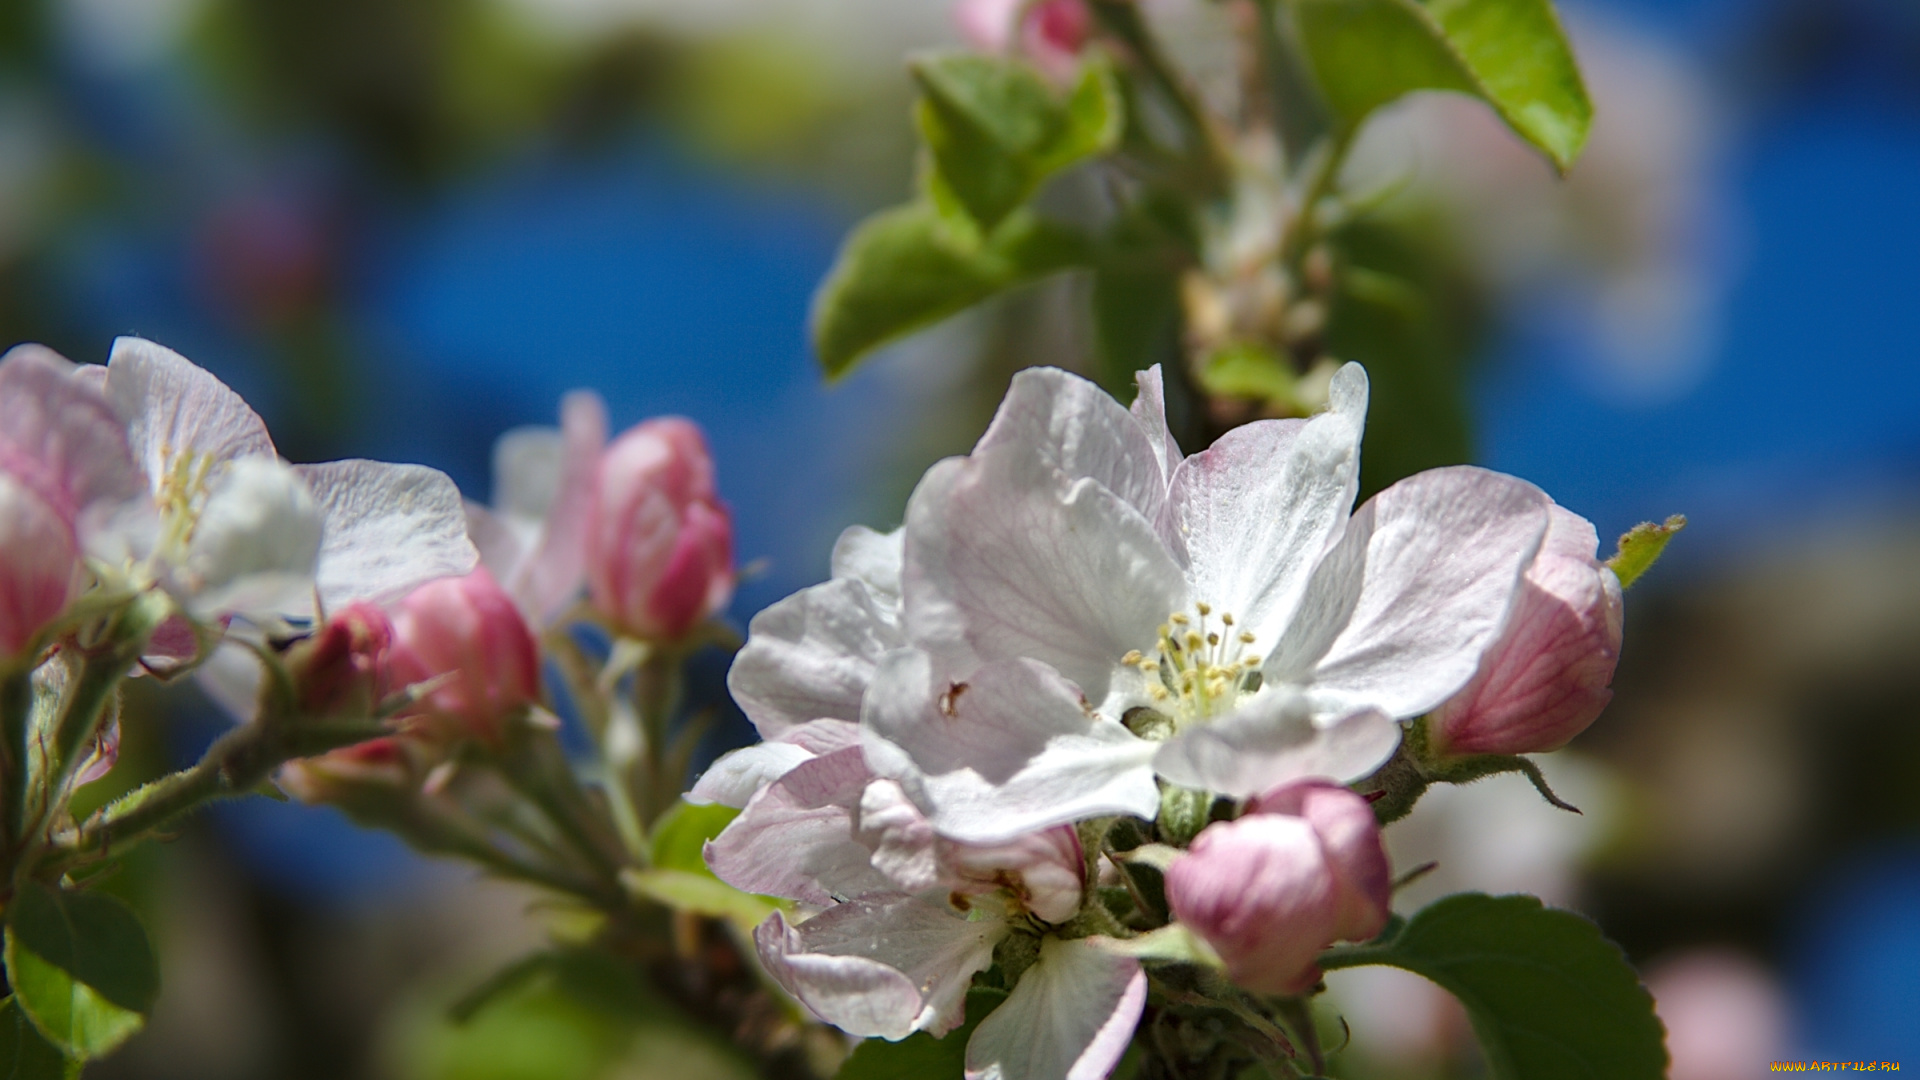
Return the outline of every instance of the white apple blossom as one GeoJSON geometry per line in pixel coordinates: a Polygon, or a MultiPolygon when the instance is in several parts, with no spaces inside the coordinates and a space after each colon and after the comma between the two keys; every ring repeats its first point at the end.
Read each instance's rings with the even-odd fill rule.
{"type": "Polygon", "coordinates": [[[1426,713],[1464,685],[1505,622],[1522,574],[1541,542],[1553,503],[1534,486],[1468,466],[1433,470],[1397,483],[1352,514],[1368,386],[1362,368],[1349,364],[1333,377],[1329,411],[1308,420],[1263,421],[1231,431],[1208,450],[1185,459],[1167,429],[1158,370],[1144,373],[1132,411],[1081,378],[1049,368],[1021,372],[975,452],[933,467],[910,499],[893,593],[845,575],[786,600],[758,618],[729,682],[748,714],[770,739],[811,718],[861,719],[872,766],[903,783],[945,836],[985,843],[1104,813],[1154,817],[1161,799],[1156,779],[1242,797],[1309,775],[1349,782],[1369,774],[1394,752],[1399,720],[1426,713]]]}
{"type": "Polygon", "coordinates": [[[960,1024],[972,976],[992,964],[996,947],[1014,934],[1029,935],[1035,957],[1006,1001],[978,1026],[968,1046],[967,1075],[978,1080],[1037,1080],[1106,1076],[1124,1051],[1145,1002],[1146,978],[1137,960],[1101,947],[1102,938],[1065,938],[1057,929],[1078,913],[1086,896],[1086,866],[1078,837],[1071,828],[1057,827],[994,846],[965,845],[938,836],[896,783],[873,775],[858,744],[815,755],[763,787],[705,853],[714,871],[735,887],[790,898],[817,910],[794,921],[777,912],[755,933],[759,954],[771,976],[820,1017],[853,1034],[897,1040],[919,1030],[941,1036],[960,1024]]]}

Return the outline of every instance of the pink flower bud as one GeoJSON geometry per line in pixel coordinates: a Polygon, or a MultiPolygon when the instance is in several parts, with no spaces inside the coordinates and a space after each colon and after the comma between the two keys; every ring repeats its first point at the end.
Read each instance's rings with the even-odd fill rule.
{"type": "Polygon", "coordinates": [[[729,603],[734,585],[730,513],[716,495],[713,463],[701,430],[688,419],[665,417],[644,422],[615,439],[600,460],[587,540],[587,577],[593,606],[625,633],[654,641],[678,638],[729,603]]]}
{"type": "Polygon", "coordinates": [[[432,689],[409,713],[450,728],[450,733],[498,743],[507,722],[537,698],[540,683],[536,642],[515,604],[484,568],[462,577],[438,579],[416,589],[401,602],[399,614],[393,619],[392,677],[395,687],[435,680],[432,689]]]}
{"type": "Polygon", "coordinates": [[[391,655],[394,633],[393,625],[381,608],[367,602],[356,602],[331,615],[323,626],[289,658],[300,706],[308,715],[372,715],[389,692],[391,655]]]}
{"type": "Polygon", "coordinates": [[[1233,821],[1211,824],[1196,837],[1189,852],[1174,861],[1166,872],[1166,892],[1173,915],[1210,943],[1224,959],[1235,983],[1261,993],[1298,994],[1308,990],[1321,978],[1316,958],[1334,940],[1372,938],[1387,921],[1390,884],[1386,859],[1371,809],[1362,798],[1332,784],[1304,781],[1258,799],[1259,810],[1233,821]]]}
{"type": "Polygon", "coordinates": [[[1622,595],[1617,577],[1595,558],[1598,542],[1593,525],[1577,515],[1556,506],[1542,547],[1528,571],[1501,639],[1485,654],[1474,680],[1430,716],[1430,739],[1434,751],[1449,754],[1520,754],[1557,750],[1590,725],[1611,698],[1610,684],[1618,659],[1623,633],[1622,595]]]}
{"type": "Polygon", "coordinates": [[[313,757],[288,762],[277,772],[276,783],[291,796],[305,803],[359,805],[374,797],[417,791],[427,770],[429,753],[418,741],[400,735],[373,739],[313,757]]]}
{"type": "Polygon", "coordinates": [[[1090,35],[1093,21],[1084,0],[960,0],[953,12],[963,36],[980,49],[992,52],[1021,51],[1050,77],[1062,83],[1070,79],[1076,69],[1078,53],[1090,35]]]}
{"type": "Polygon", "coordinates": [[[62,612],[75,592],[80,566],[78,543],[71,523],[29,487],[7,472],[0,471],[0,660],[15,657],[27,649],[37,633],[62,612]]]}

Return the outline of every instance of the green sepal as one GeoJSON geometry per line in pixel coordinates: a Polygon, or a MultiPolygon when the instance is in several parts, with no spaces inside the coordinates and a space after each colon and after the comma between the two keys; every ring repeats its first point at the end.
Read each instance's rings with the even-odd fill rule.
{"type": "Polygon", "coordinates": [[[17,892],[8,911],[5,959],[16,1002],[46,1039],[68,1057],[84,1061],[109,1053],[142,1028],[159,994],[159,971],[153,950],[137,917],[117,899],[98,893],[59,891],[29,880],[17,892]]]}
{"type": "Polygon", "coordinates": [[[955,314],[1008,289],[1090,261],[1090,242],[1081,231],[1041,219],[1025,207],[1010,214],[990,233],[983,235],[953,221],[926,199],[881,212],[867,219],[848,236],[834,267],[816,295],[812,315],[813,339],[819,359],[830,378],[837,378],[869,351],[955,314]]]}
{"type": "Polygon", "coordinates": [[[1591,126],[1592,108],[1574,56],[1549,0],[1302,0],[1291,0],[1295,36],[1307,58],[1321,93],[1349,136],[1377,108],[1417,90],[1456,91],[1487,101],[1513,130],[1544,153],[1563,172],[1578,158],[1591,126]]]}
{"type": "Polygon", "coordinates": [[[1607,560],[1606,564],[1616,575],[1623,589],[1629,587],[1647,572],[1661,556],[1671,538],[1686,526],[1688,520],[1682,515],[1670,515],[1664,523],[1643,522],[1618,538],[1616,555],[1607,560]]]}
{"type": "Polygon", "coordinates": [[[1465,1005],[1494,1080],[1660,1080],[1667,1072],[1664,1030],[1653,1010],[1652,998],[1618,948],[1591,921],[1573,912],[1546,907],[1535,896],[1468,893],[1442,898],[1403,923],[1396,919],[1380,937],[1364,945],[1332,949],[1319,962],[1330,970],[1366,965],[1393,966],[1419,974],[1449,991],[1465,1005]]]}

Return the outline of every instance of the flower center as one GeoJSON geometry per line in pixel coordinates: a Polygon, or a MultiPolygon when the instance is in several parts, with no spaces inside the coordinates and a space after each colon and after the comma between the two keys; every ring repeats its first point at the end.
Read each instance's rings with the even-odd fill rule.
{"type": "Polygon", "coordinates": [[[1260,657],[1246,653],[1256,639],[1251,632],[1237,627],[1232,613],[1222,612],[1215,618],[1211,605],[1197,602],[1193,615],[1176,611],[1158,629],[1158,642],[1152,655],[1132,650],[1121,661],[1148,676],[1147,690],[1158,711],[1165,713],[1177,728],[1230,711],[1241,695],[1257,689],[1260,683],[1260,657]]]}
{"type": "Polygon", "coordinates": [[[197,522],[208,496],[209,480],[215,462],[212,454],[183,451],[177,454],[168,454],[169,464],[155,499],[161,518],[160,549],[171,552],[184,552],[191,543],[197,522]]]}

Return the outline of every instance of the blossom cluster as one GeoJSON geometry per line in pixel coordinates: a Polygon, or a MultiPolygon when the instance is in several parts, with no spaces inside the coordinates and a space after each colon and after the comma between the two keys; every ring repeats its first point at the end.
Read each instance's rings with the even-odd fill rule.
{"type": "Polygon", "coordinates": [[[848,530],[834,552],[832,578],[761,611],[730,673],[729,689],[765,740],[720,759],[688,797],[742,808],[706,851],[712,870],[735,887],[792,901],[755,935],[767,971],[818,1016],[853,1034],[893,1039],[959,1026],[970,986],[995,986],[1007,996],[973,1031],[965,1053],[969,1079],[1050,1080],[1106,1076],[1130,1042],[1163,961],[1221,971],[1235,992],[1298,997],[1315,989],[1320,953],[1335,941],[1370,939],[1387,924],[1392,881],[1373,805],[1389,772],[1444,779],[1454,765],[1561,747],[1604,707],[1621,636],[1620,585],[1597,559],[1594,528],[1522,480],[1471,466],[1436,469],[1400,481],[1353,510],[1369,383],[1351,363],[1333,375],[1328,409],[1312,418],[1248,423],[1189,458],[1168,431],[1159,369],[1142,373],[1131,410],[1079,377],[1050,368],[1022,371],[972,454],[935,464],[914,491],[898,531],[848,530]]]}

